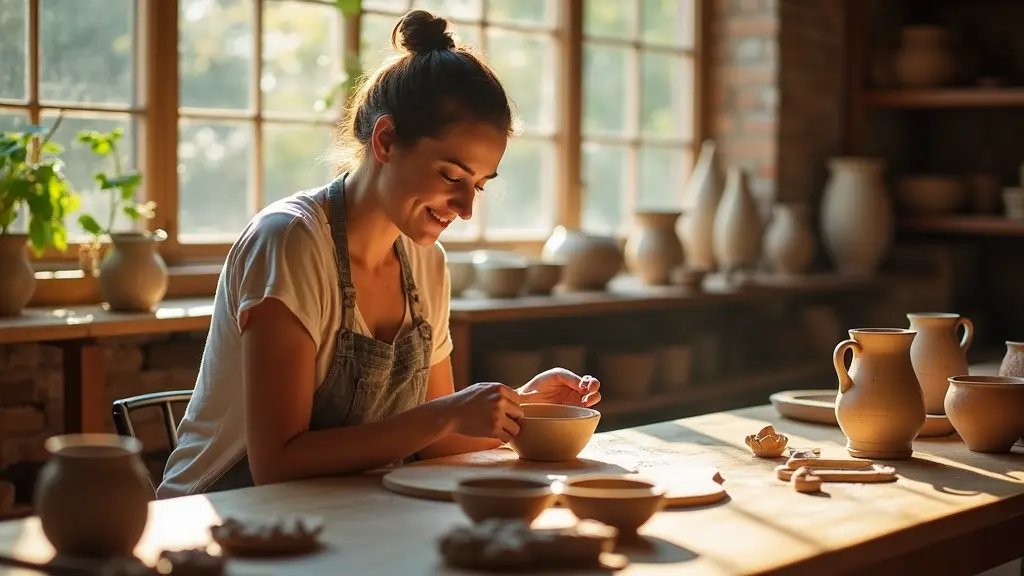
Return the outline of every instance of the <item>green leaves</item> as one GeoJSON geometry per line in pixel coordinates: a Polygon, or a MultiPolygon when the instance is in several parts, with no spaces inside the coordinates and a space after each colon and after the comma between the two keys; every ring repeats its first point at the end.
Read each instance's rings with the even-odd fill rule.
{"type": "Polygon", "coordinates": [[[335,4],[342,12],[346,16],[358,16],[361,10],[361,0],[335,0],[335,4]]]}
{"type": "Polygon", "coordinates": [[[79,216],[78,221],[81,227],[87,232],[96,236],[103,234],[103,228],[93,216],[88,214],[83,214],[79,216]]]}
{"type": "Polygon", "coordinates": [[[110,132],[82,131],[77,135],[76,140],[90,148],[95,155],[106,157],[110,157],[113,173],[98,172],[93,176],[100,190],[110,193],[110,208],[105,227],[93,215],[83,215],[78,219],[82,228],[94,236],[94,241],[98,242],[101,235],[111,233],[116,218],[119,212],[134,221],[153,217],[156,206],[153,202],[138,205],[135,201],[135,195],[142,182],[142,174],[137,171],[122,172],[117,143],[123,135],[123,130],[119,128],[110,132]]]}

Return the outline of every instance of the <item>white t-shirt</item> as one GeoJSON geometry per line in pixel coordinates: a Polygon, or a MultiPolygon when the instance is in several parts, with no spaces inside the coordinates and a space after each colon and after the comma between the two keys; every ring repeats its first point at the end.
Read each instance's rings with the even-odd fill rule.
{"type": "MultiPolygon", "coordinates": [[[[334,246],[327,218],[313,191],[305,191],[272,203],[254,217],[230,250],[218,282],[210,328],[192,400],[178,428],[179,444],[169,457],[162,482],[157,491],[159,499],[186,495],[218,478],[245,453],[241,329],[245,324],[247,310],[269,296],[280,300],[297,316],[316,344],[316,383],[321,386],[333,362],[336,334],[340,327],[342,303],[334,246]]],[[[449,331],[450,280],[441,243],[421,247],[402,235],[414,281],[420,293],[424,316],[433,328],[431,366],[447,357],[453,349],[449,331]]],[[[355,330],[363,335],[371,335],[358,311],[359,296],[357,287],[355,330]]],[[[400,335],[411,329],[412,320],[408,305],[400,335]]]]}

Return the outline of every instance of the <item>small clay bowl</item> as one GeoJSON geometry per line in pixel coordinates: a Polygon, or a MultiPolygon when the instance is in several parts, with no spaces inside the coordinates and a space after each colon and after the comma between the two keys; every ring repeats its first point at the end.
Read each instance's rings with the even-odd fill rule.
{"type": "Polygon", "coordinates": [[[949,376],[949,389],[944,401],[946,415],[970,451],[988,453],[1008,453],[1024,431],[1024,378],[1004,376],[980,375],[949,376]]]}
{"type": "Polygon", "coordinates": [[[526,280],[528,268],[525,264],[495,260],[489,260],[482,262],[475,262],[475,269],[476,284],[487,297],[494,298],[514,298],[519,295],[526,280]]]}
{"type": "Polygon", "coordinates": [[[596,429],[600,419],[600,413],[596,410],[584,407],[541,403],[525,403],[520,406],[524,413],[523,418],[519,420],[520,432],[508,443],[521,459],[534,461],[555,462],[574,460],[586,446],[596,429]]]}
{"type": "Polygon", "coordinates": [[[622,475],[581,475],[564,480],[560,488],[562,501],[579,519],[591,519],[617,528],[621,536],[633,536],[659,510],[664,506],[665,488],[651,481],[622,475]]]}
{"type": "Polygon", "coordinates": [[[467,516],[476,523],[492,518],[524,520],[528,524],[533,522],[556,498],[551,484],[538,479],[509,476],[493,476],[466,479],[459,482],[453,494],[453,498],[467,516]]]}
{"type": "Polygon", "coordinates": [[[555,262],[534,261],[529,263],[525,282],[526,290],[529,294],[544,295],[551,294],[554,288],[561,280],[565,265],[561,263],[555,262]]]}

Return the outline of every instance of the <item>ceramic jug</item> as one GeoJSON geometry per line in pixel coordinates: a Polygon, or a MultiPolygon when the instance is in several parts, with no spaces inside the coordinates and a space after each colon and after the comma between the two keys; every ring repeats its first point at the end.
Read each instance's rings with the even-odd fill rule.
{"type": "Polygon", "coordinates": [[[949,384],[948,377],[968,375],[966,355],[974,336],[973,323],[967,318],[951,313],[909,313],[910,329],[917,332],[910,350],[913,367],[922,389],[927,414],[938,415],[945,414],[944,401],[949,384]],[[963,336],[958,339],[957,334],[962,326],[964,330],[963,336]]]}
{"type": "Polygon", "coordinates": [[[1007,350],[1000,364],[999,375],[1001,376],[1024,377],[1024,342],[1005,341],[1007,350]]]}
{"type": "Polygon", "coordinates": [[[887,459],[906,459],[912,457],[913,449],[912,444],[924,425],[926,416],[923,394],[911,361],[910,349],[917,332],[913,330],[890,328],[865,328],[849,330],[850,339],[839,343],[833,352],[834,366],[839,380],[839,389],[835,404],[835,411],[838,423],[848,440],[847,451],[852,457],[887,459]],[[848,370],[845,366],[845,355],[848,349],[853,352],[853,360],[848,370]]]}
{"type": "Polygon", "coordinates": [[[58,553],[80,556],[129,556],[140,539],[148,521],[148,503],[154,498],[154,491],[146,469],[140,458],[142,443],[131,437],[108,434],[70,434],[48,438],[44,444],[51,457],[40,471],[34,494],[34,507],[39,517],[43,533],[58,553]]]}

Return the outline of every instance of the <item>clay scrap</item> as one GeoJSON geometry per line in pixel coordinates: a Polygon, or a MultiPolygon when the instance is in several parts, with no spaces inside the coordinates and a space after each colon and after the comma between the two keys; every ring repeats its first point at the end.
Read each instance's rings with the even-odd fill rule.
{"type": "Polygon", "coordinates": [[[746,436],[745,441],[746,445],[751,449],[755,456],[763,458],[776,458],[782,455],[785,450],[788,443],[788,438],[784,435],[777,433],[772,425],[767,425],[756,434],[746,436]]]}
{"type": "Polygon", "coordinates": [[[308,552],[319,547],[319,536],[323,528],[321,521],[310,518],[298,517],[293,519],[268,521],[227,519],[222,524],[210,527],[211,538],[227,553],[233,555],[272,555],[308,552]]]}
{"type": "Polygon", "coordinates": [[[583,520],[568,528],[535,530],[521,520],[501,519],[489,519],[476,524],[454,528],[439,540],[439,550],[446,564],[455,568],[496,572],[518,572],[554,569],[584,569],[591,568],[622,569],[627,563],[626,557],[612,552],[617,534],[617,529],[595,521],[583,520]]]}
{"type": "MultiPolygon", "coordinates": [[[[820,478],[822,482],[840,482],[863,483],[888,482],[897,480],[895,468],[887,466],[874,465],[865,468],[855,469],[834,469],[806,466],[799,469],[806,469],[811,474],[820,478]]],[[[781,465],[776,468],[777,479],[790,482],[796,471],[785,465],[781,465]]]]}
{"type": "Polygon", "coordinates": [[[806,493],[814,493],[821,491],[822,479],[813,473],[810,468],[802,467],[794,471],[791,477],[791,484],[797,492],[806,493]]]}

